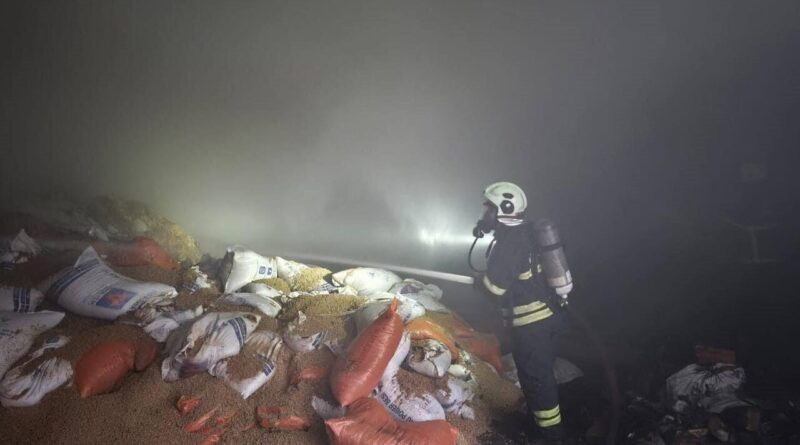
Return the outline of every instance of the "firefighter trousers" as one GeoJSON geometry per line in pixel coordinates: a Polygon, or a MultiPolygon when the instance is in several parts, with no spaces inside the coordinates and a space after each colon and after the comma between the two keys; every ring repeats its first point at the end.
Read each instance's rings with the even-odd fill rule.
{"type": "Polygon", "coordinates": [[[558,399],[558,389],[554,374],[553,368],[556,352],[556,338],[562,326],[563,313],[558,312],[548,318],[521,326],[511,328],[512,344],[512,353],[517,369],[520,384],[527,403],[528,410],[537,426],[541,428],[545,435],[560,435],[561,414],[558,399]]]}

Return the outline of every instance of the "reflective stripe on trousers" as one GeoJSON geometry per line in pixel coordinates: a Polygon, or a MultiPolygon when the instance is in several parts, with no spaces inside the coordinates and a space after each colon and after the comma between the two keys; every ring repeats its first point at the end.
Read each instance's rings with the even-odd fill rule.
{"type": "Polygon", "coordinates": [[[512,309],[502,307],[500,311],[505,325],[508,326],[518,327],[539,321],[547,318],[553,315],[553,312],[549,309],[545,303],[537,300],[528,304],[513,307],[512,309]]]}
{"type": "Polygon", "coordinates": [[[534,415],[536,423],[540,428],[549,427],[554,426],[560,424],[561,420],[560,409],[558,404],[554,408],[545,410],[540,410],[534,411],[534,415]]]}
{"type": "Polygon", "coordinates": [[[544,320],[511,329],[512,345],[512,353],[517,369],[520,385],[526,400],[530,416],[537,426],[545,428],[555,428],[561,424],[561,417],[558,396],[558,387],[554,374],[553,368],[556,352],[556,334],[560,332],[563,314],[556,313],[544,320]]]}

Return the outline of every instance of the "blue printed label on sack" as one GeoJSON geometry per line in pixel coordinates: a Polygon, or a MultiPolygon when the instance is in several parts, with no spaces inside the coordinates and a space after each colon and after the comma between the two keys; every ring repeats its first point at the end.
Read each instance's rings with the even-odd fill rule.
{"type": "Polygon", "coordinates": [[[261,275],[264,275],[267,271],[267,267],[265,266],[260,266],[259,268],[259,272],[257,272],[261,275]]]}
{"type": "Polygon", "coordinates": [[[60,335],[55,335],[49,338],[45,341],[45,345],[52,345],[57,343],[60,341],[61,337],[60,335]]]}
{"type": "Polygon", "coordinates": [[[228,320],[227,322],[232,328],[239,344],[239,346],[241,349],[244,345],[247,335],[247,328],[245,322],[242,318],[238,317],[228,320]]]}
{"type": "Polygon", "coordinates": [[[312,341],[312,345],[313,349],[318,349],[322,344],[325,339],[327,331],[323,331],[319,333],[318,333],[316,338],[312,341]]]}
{"type": "Polygon", "coordinates": [[[267,377],[270,377],[273,372],[275,367],[274,365],[270,360],[266,360],[262,369],[263,374],[267,377]]]}
{"type": "Polygon", "coordinates": [[[396,404],[390,399],[388,394],[384,387],[383,383],[381,381],[376,387],[374,391],[377,393],[379,401],[400,420],[405,421],[409,421],[410,417],[396,404]]]}
{"type": "Polygon", "coordinates": [[[13,312],[31,312],[30,295],[30,289],[26,288],[15,287],[13,290],[13,312]]]}
{"type": "Polygon", "coordinates": [[[111,288],[97,301],[96,306],[112,309],[122,309],[136,294],[132,292],[117,288],[111,288]]]}
{"type": "Polygon", "coordinates": [[[179,378],[184,378],[192,376],[200,373],[206,371],[208,367],[204,364],[194,364],[188,363],[182,365],[178,372],[179,378]]]}
{"type": "Polygon", "coordinates": [[[419,293],[420,289],[416,285],[412,284],[407,284],[402,287],[398,293],[402,295],[415,293],[419,293]]]}
{"type": "Polygon", "coordinates": [[[99,260],[93,259],[75,267],[55,281],[51,286],[47,293],[47,298],[56,302],[60,297],[62,292],[75,281],[96,266],[100,265],[99,260]]]}
{"type": "Polygon", "coordinates": [[[447,403],[442,403],[440,400],[440,403],[445,410],[446,411],[447,411],[454,406],[455,406],[458,401],[456,400],[451,401],[453,402],[447,403]]]}

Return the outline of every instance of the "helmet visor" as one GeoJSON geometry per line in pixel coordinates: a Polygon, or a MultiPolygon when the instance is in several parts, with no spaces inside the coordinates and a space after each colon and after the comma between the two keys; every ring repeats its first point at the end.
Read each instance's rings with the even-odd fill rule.
{"type": "Polygon", "coordinates": [[[498,213],[498,209],[492,202],[487,200],[483,204],[483,210],[479,222],[479,226],[483,229],[485,233],[492,231],[496,227],[498,213]]]}

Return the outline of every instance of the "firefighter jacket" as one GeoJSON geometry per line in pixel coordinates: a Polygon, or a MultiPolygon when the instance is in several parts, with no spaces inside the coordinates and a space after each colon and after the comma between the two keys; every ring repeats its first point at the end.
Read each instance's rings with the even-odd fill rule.
{"type": "Polygon", "coordinates": [[[535,257],[533,246],[532,224],[527,222],[516,226],[507,226],[499,223],[494,234],[496,241],[488,259],[486,273],[483,278],[483,283],[489,292],[497,297],[502,317],[507,325],[517,327],[543,320],[553,315],[553,309],[550,305],[552,291],[545,284],[535,257]]]}

